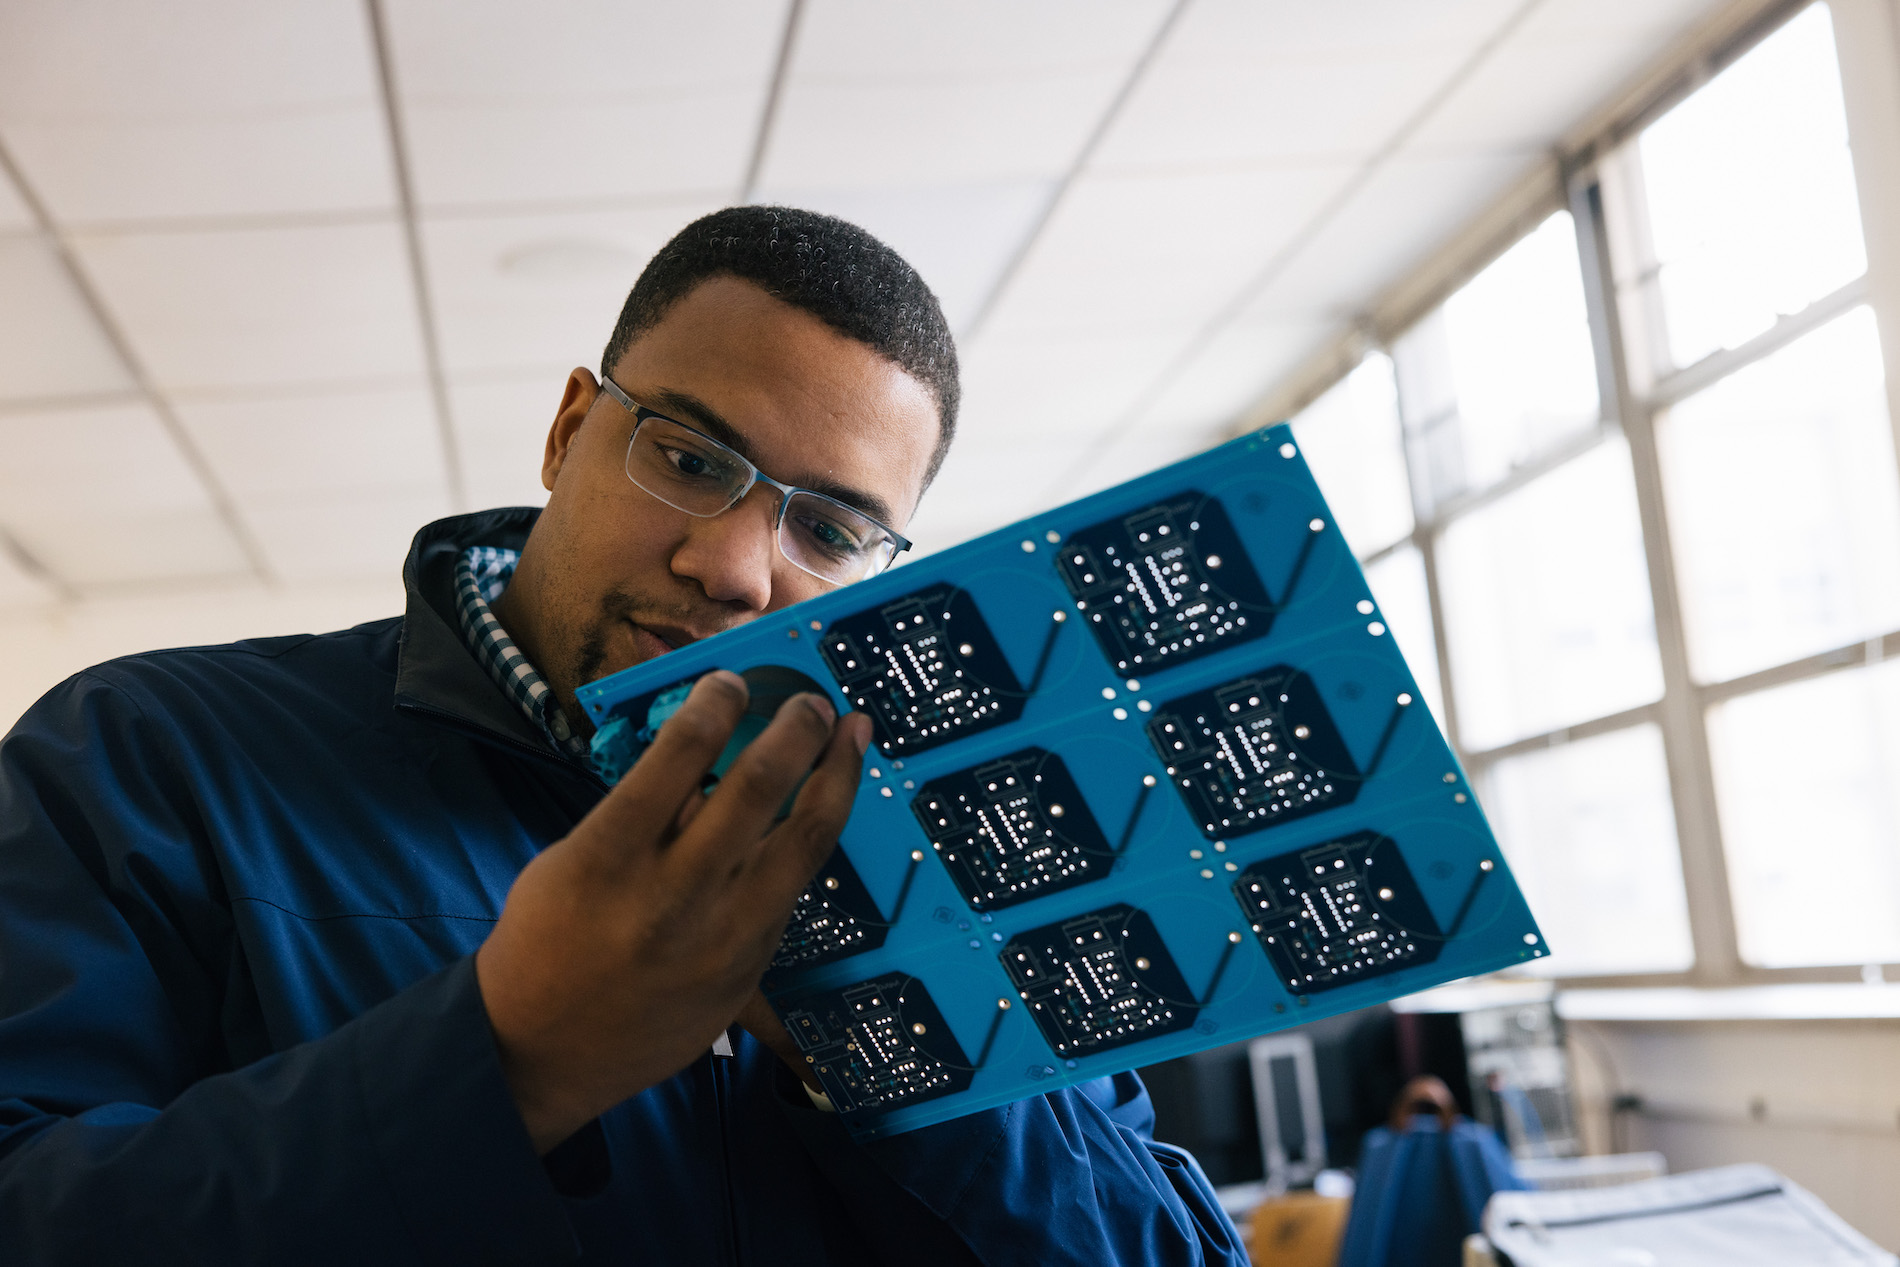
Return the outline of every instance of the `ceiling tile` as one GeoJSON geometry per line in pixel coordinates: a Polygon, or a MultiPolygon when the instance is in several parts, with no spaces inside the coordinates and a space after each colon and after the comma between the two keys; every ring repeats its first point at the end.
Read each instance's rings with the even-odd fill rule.
{"type": "Polygon", "coordinates": [[[169,433],[149,406],[142,404],[48,410],[0,415],[0,525],[56,577],[75,588],[156,582],[246,572],[250,565],[169,433]]]}
{"type": "Polygon", "coordinates": [[[391,0],[388,10],[415,188],[423,207],[540,203],[577,199],[701,196],[724,202],[736,195],[751,156],[785,22],[786,0],[723,0],[690,4],[585,0],[527,6],[495,0],[391,0]]]}
{"type": "Polygon", "coordinates": [[[263,6],[239,0],[190,0],[151,6],[97,0],[0,6],[0,133],[52,214],[66,223],[160,217],[356,210],[394,205],[388,148],[364,6],[323,0],[280,0],[263,6]]]}
{"type": "Polygon", "coordinates": [[[132,381],[48,241],[39,235],[0,237],[0,401],[129,391],[132,381]]]}
{"type": "Polygon", "coordinates": [[[1337,161],[1369,155],[1389,140],[1522,2],[1518,0],[1437,0],[1429,6],[1402,0],[1342,0],[1318,6],[1304,0],[1211,0],[1191,6],[1094,158],[1098,169],[1182,167],[1208,163],[1337,161]]]}
{"type": "Polygon", "coordinates": [[[1410,52],[1417,60],[1444,60],[1490,35],[1524,5],[1524,0],[1436,0],[1423,6],[1415,0],[1333,0],[1321,5],[1305,0],[1195,0],[1167,45],[1166,55],[1222,69],[1257,64],[1264,53],[1295,62],[1301,60],[1343,62],[1356,57],[1385,57],[1410,52]]]}
{"type": "Polygon", "coordinates": [[[143,587],[249,573],[250,565],[223,520],[209,508],[140,511],[111,507],[81,515],[65,510],[42,515],[12,530],[20,543],[62,581],[81,591],[111,587],[143,587]]]}
{"type": "Polygon", "coordinates": [[[57,602],[58,595],[54,588],[38,575],[25,567],[7,547],[5,542],[0,542],[0,619],[10,618],[22,612],[45,608],[57,602]]]}
{"type": "Polygon", "coordinates": [[[904,256],[930,285],[953,329],[961,329],[974,317],[1045,207],[1056,186],[1050,179],[967,185],[812,190],[766,189],[759,201],[806,207],[842,217],[870,231],[904,256]]]}
{"type": "Polygon", "coordinates": [[[970,183],[1055,176],[1067,170],[1150,41],[1168,7],[1160,0],[1049,0],[1033,5],[987,0],[951,5],[893,5],[872,0],[810,0],[767,153],[763,184],[774,187],[836,187],[970,183]]]}
{"type": "Polygon", "coordinates": [[[0,234],[29,231],[37,227],[35,217],[8,175],[4,170],[0,170],[0,234]]]}
{"type": "Polygon", "coordinates": [[[1034,333],[1131,330],[1203,323],[1233,297],[1236,288],[1299,231],[1351,176],[1351,168],[1318,167],[1288,170],[1224,170],[1144,176],[1090,175],[1075,183],[1005,291],[984,333],[1016,336],[1034,333]]]}
{"type": "Polygon", "coordinates": [[[1224,428],[1181,428],[1163,432],[1134,431],[1086,455],[1086,461],[1059,473],[1058,479],[1046,488],[1044,499],[1052,503],[1088,495],[1149,473],[1220,444],[1229,438],[1224,428]]]}
{"type": "Polygon", "coordinates": [[[959,436],[937,477],[904,532],[916,543],[912,552],[921,556],[1013,522],[1066,500],[1049,494],[1050,473],[1071,463],[1076,447],[1058,437],[1040,436],[1011,437],[987,435],[959,436]]]}
{"type": "Polygon", "coordinates": [[[451,513],[445,492],[428,493],[368,494],[257,507],[247,510],[246,518],[276,575],[291,583],[319,580],[364,579],[399,575],[414,535],[427,524],[451,513]]]}
{"type": "Polygon", "coordinates": [[[84,235],[75,239],[75,249],[148,372],[162,388],[183,391],[416,378],[423,374],[416,310],[402,235],[394,222],[219,231],[84,235]]]}
{"type": "Polygon", "coordinates": [[[1229,433],[1234,423],[1281,377],[1295,369],[1337,329],[1334,323],[1323,321],[1250,321],[1231,323],[1205,344],[1170,380],[1131,429],[1134,434],[1161,437],[1184,433],[1195,437],[1229,433]]]}
{"type": "Polygon", "coordinates": [[[18,531],[43,518],[80,517],[205,509],[210,505],[204,489],[156,413],[146,404],[122,404],[0,414],[0,523],[18,531]]]}
{"type": "Polygon", "coordinates": [[[543,505],[548,496],[539,479],[546,439],[562,399],[566,370],[552,369],[545,372],[502,380],[459,380],[451,383],[451,397],[471,506],[543,505]]]}
{"type": "Polygon", "coordinates": [[[430,218],[422,228],[445,365],[449,373],[513,374],[550,366],[596,366],[628,293],[646,262],[675,232],[716,204],[693,202],[607,212],[430,218]]]}
{"type": "Polygon", "coordinates": [[[446,487],[442,443],[429,391],[421,384],[405,388],[356,392],[187,400],[175,406],[179,417],[223,487],[245,510],[298,500],[329,499],[361,492],[439,492],[446,487]]]}
{"type": "Polygon", "coordinates": [[[1012,337],[988,332],[963,353],[962,394],[954,458],[968,441],[971,448],[989,442],[1052,443],[1079,450],[1116,426],[1193,335],[1189,328],[1121,335],[1012,337]]]}
{"type": "Polygon", "coordinates": [[[1427,258],[1432,251],[1523,176],[1538,159],[1509,151],[1450,157],[1400,157],[1380,166],[1327,223],[1265,283],[1237,320],[1280,318],[1346,321],[1427,258]]]}
{"type": "Polygon", "coordinates": [[[1458,85],[1409,143],[1421,151],[1484,147],[1532,150],[1546,147],[1592,112],[1643,69],[1649,59],[1722,7],[1721,0],[1546,0],[1468,78],[1458,85]]]}

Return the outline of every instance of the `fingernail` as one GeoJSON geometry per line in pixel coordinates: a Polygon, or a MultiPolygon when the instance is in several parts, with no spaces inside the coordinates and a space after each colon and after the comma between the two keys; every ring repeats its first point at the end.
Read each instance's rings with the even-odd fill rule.
{"type": "Polygon", "coordinates": [[[868,746],[870,735],[870,726],[868,716],[862,721],[856,723],[852,728],[851,738],[860,756],[864,754],[868,746]]]}
{"type": "Polygon", "coordinates": [[[836,713],[835,709],[829,700],[820,695],[807,693],[800,697],[818,714],[826,727],[830,728],[836,721],[836,713]]]}

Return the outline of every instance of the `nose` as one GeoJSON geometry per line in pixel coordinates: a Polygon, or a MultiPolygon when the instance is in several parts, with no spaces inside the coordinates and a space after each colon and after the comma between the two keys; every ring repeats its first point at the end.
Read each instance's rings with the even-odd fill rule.
{"type": "Polygon", "coordinates": [[[779,498],[776,490],[756,485],[739,504],[712,518],[692,520],[684,540],[674,552],[670,565],[674,574],[696,581],[712,601],[740,605],[754,613],[770,609],[778,573],[790,566],[782,558],[775,538],[779,498]]]}

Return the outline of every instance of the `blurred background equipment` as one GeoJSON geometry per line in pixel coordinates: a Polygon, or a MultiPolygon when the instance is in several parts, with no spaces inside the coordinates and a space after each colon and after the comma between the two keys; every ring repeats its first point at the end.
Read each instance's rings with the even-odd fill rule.
{"type": "Polygon", "coordinates": [[[1294,1031],[1255,1039],[1248,1044],[1249,1071],[1261,1141],[1263,1180],[1268,1194],[1277,1195],[1292,1187],[1308,1187],[1327,1165],[1326,1140],[1312,1037],[1304,1032],[1294,1031]]]}
{"type": "Polygon", "coordinates": [[[1575,1192],[1516,1192],[1500,1194],[1487,1211],[1483,1225],[1492,1255],[1477,1247],[1480,1267],[1508,1262],[1518,1267],[1564,1267],[1585,1263],[1665,1263],[1673,1267],[1890,1267],[1898,1260],[1849,1226],[1813,1195],[1763,1165],[1735,1165],[1605,1189],[1575,1192]]]}
{"type": "Polygon", "coordinates": [[[1568,1158],[1582,1151],[1573,1116],[1567,1052],[1563,1045],[1555,1012],[1549,1001],[1465,1012],[1460,1019],[1475,1118],[1499,1133],[1519,1159],[1568,1158]]]}

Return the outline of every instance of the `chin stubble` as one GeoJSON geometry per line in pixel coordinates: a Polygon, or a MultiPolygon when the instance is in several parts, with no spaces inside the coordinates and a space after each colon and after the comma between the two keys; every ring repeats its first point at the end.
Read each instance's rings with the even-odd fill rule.
{"type": "Polygon", "coordinates": [[[569,716],[591,731],[575,694],[579,686],[592,682],[603,676],[611,632],[619,625],[630,620],[638,624],[643,614],[661,623],[672,625],[689,625],[693,623],[694,609],[686,603],[671,607],[645,599],[627,590],[617,587],[608,590],[601,600],[597,617],[586,630],[569,661],[570,672],[567,681],[554,684],[554,688],[569,716]]]}

